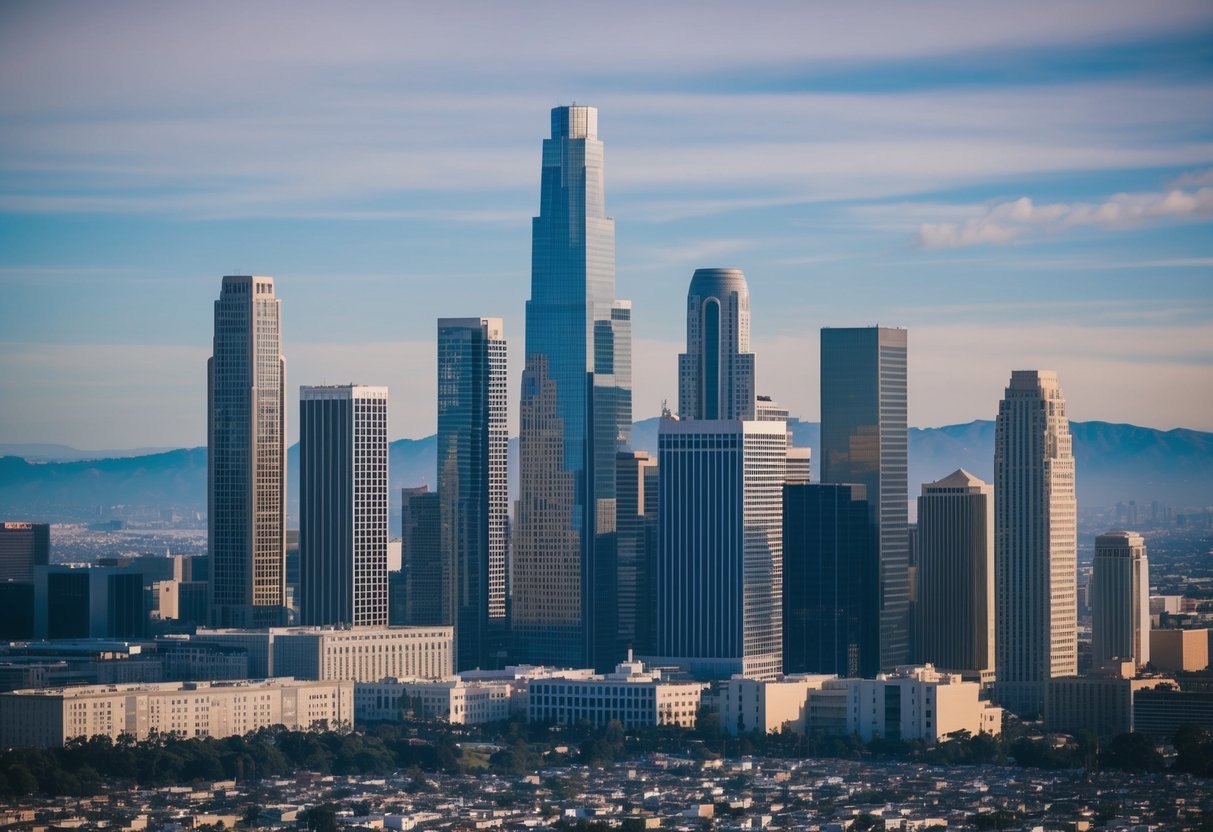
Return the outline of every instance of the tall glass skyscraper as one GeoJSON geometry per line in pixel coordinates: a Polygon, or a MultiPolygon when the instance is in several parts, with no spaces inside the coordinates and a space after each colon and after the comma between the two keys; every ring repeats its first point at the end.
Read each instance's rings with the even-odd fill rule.
{"type": "Polygon", "coordinates": [[[271,276],[225,276],[214,309],[213,357],[208,361],[208,534],[210,561],[210,622],[219,627],[252,627],[285,624],[285,363],[281,351],[280,302],[276,297],[271,276]]]}
{"type": "MultiPolygon", "coordinates": [[[[841,484],[864,484],[877,539],[878,609],[869,613],[878,619],[874,644],[865,645],[865,652],[875,651],[879,669],[888,670],[909,662],[908,487],[907,382],[907,330],[870,326],[865,328],[822,328],[821,333],[821,482],[841,484]]],[[[866,659],[861,659],[861,667],[871,667],[866,659]]]]}
{"type": "Polygon", "coordinates": [[[351,385],[305,386],[300,389],[300,619],[304,625],[386,626],[388,622],[388,464],[388,388],[351,385]]]}
{"type": "Polygon", "coordinates": [[[443,559],[451,564],[454,589],[456,671],[495,666],[505,645],[507,576],[505,531],[508,507],[507,464],[506,344],[501,318],[443,318],[438,320],[437,474],[443,559]]]}
{"type": "Polygon", "coordinates": [[[530,662],[608,668],[615,663],[616,628],[613,589],[615,571],[615,455],[629,440],[631,418],[631,303],[615,299],[614,221],[605,214],[603,179],[603,146],[597,137],[597,109],[584,106],[562,106],[551,110],[551,137],[543,141],[540,215],[533,220],[531,297],[526,307],[526,355],[520,410],[520,487],[515,523],[512,626],[518,658],[530,662]]]}

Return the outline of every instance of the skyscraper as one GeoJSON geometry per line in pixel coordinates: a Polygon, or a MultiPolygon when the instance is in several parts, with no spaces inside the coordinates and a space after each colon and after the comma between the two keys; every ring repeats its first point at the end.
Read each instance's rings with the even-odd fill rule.
{"type": "Polygon", "coordinates": [[[506,549],[505,526],[508,509],[507,470],[506,344],[501,318],[443,318],[438,321],[437,473],[443,559],[453,567],[456,671],[489,667],[504,647],[506,632],[506,549]]]}
{"type": "Polygon", "coordinates": [[[617,636],[613,587],[603,587],[615,573],[615,454],[627,445],[631,420],[631,303],[615,299],[614,222],[604,212],[603,146],[597,137],[597,109],[583,106],[563,106],[552,109],[551,136],[543,142],[540,214],[533,219],[531,296],[526,309],[526,355],[520,410],[520,484],[515,521],[512,625],[518,658],[528,661],[609,669],[619,657],[609,654],[617,636]]]}
{"type": "Polygon", "coordinates": [[[908,543],[907,332],[903,329],[869,327],[865,328],[823,328],[821,332],[821,482],[842,484],[853,483],[865,485],[871,520],[877,535],[878,554],[879,606],[872,614],[878,618],[879,669],[891,669],[909,660],[909,624],[908,543]]]}
{"type": "Polygon", "coordinates": [[[917,661],[931,663],[941,669],[981,673],[994,670],[995,648],[994,604],[994,549],[993,488],[961,468],[937,482],[924,484],[918,501],[917,661]]]}
{"type": "Polygon", "coordinates": [[[659,434],[659,476],[656,663],[683,665],[697,678],[727,678],[735,673],[765,679],[782,673],[783,512],[782,495],[786,473],[786,424],[778,421],[684,420],[663,419],[659,434]]]}
{"type": "Polygon", "coordinates": [[[300,388],[300,615],[303,625],[385,626],[388,622],[388,586],[387,563],[388,529],[388,388],[352,385],[306,386],[300,388]]]}
{"type": "Polygon", "coordinates": [[[423,486],[402,489],[402,570],[405,589],[404,612],[404,624],[411,626],[452,626],[454,619],[454,588],[453,565],[443,554],[441,542],[441,508],[439,495],[423,486]]]}
{"type": "Polygon", "coordinates": [[[1115,531],[1097,536],[1095,543],[1094,566],[1091,604],[1092,608],[1093,663],[1096,668],[1109,661],[1132,661],[1140,668],[1150,661],[1150,639],[1149,580],[1147,552],[1144,540],[1140,534],[1126,531],[1115,531]]]}
{"type": "Polygon", "coordinates": [[[870,612],[876,606],[877,580],[876,546],[863,484],[786,483],[783,488],[783,644],[785,673],[829,673],[844,677],[871,676],[878,670],[873,630],[877,622],[870,612]]]}
{"type": "Polygon", "coordinates": [[[741,269],[707,268],[695,270],[688,292],[686,337],[687,351],[679,356],[679,418],[686,420],[754,420],[756,403],[754,354],[750,351],[750,318],[748,285],[741,269]]]}
{"type": "Polygon", "coordinates": [[[272,277],[225,276],[214,309],[213,355],[208,362],[208,514],[210,618],[212,625],[224,627],[252,627],[285,623],[285,368],[281,347],[281,312],[272,277]]]}
{"type": "Polygon", "coordinates": [[[653,647],[653,625],[656,600],[655,585],[658,496],[658,467],[656,458],[643,451],[629,451],[618,454],[617,478],[618,626],[619,650],[625,653],[630,648],[638,654],[651,654],[653,647]]]}
{"type": "Polygon", "coordinates": [[[2,522],[0,526],[0,582],[9,581],[29,582],[33,580],[34,567],[49,564],[49,524],[24,522],[2,522]]]}
{"type": "Polygon", "coordinates": [[[998,698],[1001,705],[1022,714],[1038,713],[1043,705],[1044,683],[1050,678],[1077,674],[1076,502],[1074,462],[1064,400],[1055,371],[1014,371],[998,411],[995,448],[996,669],[998,698]]]}

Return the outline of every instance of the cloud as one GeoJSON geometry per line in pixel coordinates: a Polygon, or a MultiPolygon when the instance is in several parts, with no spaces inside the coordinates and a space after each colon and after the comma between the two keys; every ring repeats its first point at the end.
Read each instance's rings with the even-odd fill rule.
{"type": "Polygon", "coordinates": [[[982,215],[960,223],[925,223],[920,226],[916,239],[918,245],[927,249],[948,249],[979,245],[999,245],[1013,242],[1031,232],[1039,230],[1054,232],[1085,226],[1112,229],[1135,227],[1151,220],[1213,217],[1213,187],[1203,187],[1193,191],[1177,189],[1154,193],[1118,194],[1101,203],[1058,203],[1038,205],[1027,197],[992,205],[982,215]]]}

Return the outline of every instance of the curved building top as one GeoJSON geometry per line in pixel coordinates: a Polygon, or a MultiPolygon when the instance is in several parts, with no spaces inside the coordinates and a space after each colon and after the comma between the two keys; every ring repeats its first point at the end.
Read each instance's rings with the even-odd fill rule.
{"type": "Polygon", "coordinates": [[[695,271],[688,291],[689,295],[702,298],[707,297],[723,297],[735,292],[741,295],[748,295],[748,287],[744,273],[741,269],[731,268],[702,268],[695,271]]]}

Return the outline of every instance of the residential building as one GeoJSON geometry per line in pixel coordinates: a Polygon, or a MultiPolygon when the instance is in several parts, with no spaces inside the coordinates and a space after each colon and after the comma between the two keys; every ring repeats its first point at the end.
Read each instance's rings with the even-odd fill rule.
{"type": "Polygon", "coordinates": [[[916,651],[921,662],[952,671],[992,675],[995,661],[994,584],[994,512],[992,487],[961,468],[936,482],[924,484],[918,501],[917,544],[916,651]]]}
{"type": "Polygon", "coordinates": [[[501,318],[442,318],[438,320],[437,395],[437,472],[442,560],[452,568],[452,607],[456,637],[456,668],[461,669],[501,665],[507,639],[507,451],[506,346],[501,318]]]}
{"type": "Polygon", "coordinates": [[[210,560],[210,619],[212,626],[231,627],[270,626],[285,623],[285,525],[286,445],[285,362],[281,352],[281,309],[271,277],[224,276],[219,300],[215,301],[213,354],[208,363],[208,548],[210,560]]]}
{"type": "Polygon", "coordinates": [[[626,447],[631,429],[631,303],[615,299],[614,221],[605,214],[603,179],[603,145],[597,136],[598,110],[578,105],[553,108],[551,138],[544,139],[540,210],[532,225],[532,286],[526,309],[526,342],[520,413],[519,456],[519,498],[515,510],[511,616],[515,653],[526,661],[607,668],[616,660],[617,625],[615,619],[615,454],[626,447]]]}
{"type": "Polygon", "coordinates": [[[349,384],[333,386],[305,386],[300,388],[300,519],[299,542],[300,559],[299,612],[302,625],[386,626],[388,622],[388,388],[349,384]]]}
{"type": "Polygon", "coordinates": [[[876,535],[879,595],[874,634],[878,668],[889,669],[908,663],[910,642],[908,554],[907,330],[869,326],[863,328],[822,328],[821,333],[821,482],[833,484],[861,484],[865,486],[870,520],[876,535]]]}
{"type": "Polygon", "coordinates": [[[998,411],[995,442],[996,677],[998,702],[1018,713],[1030,715],[1041,712],[1047,679],[1077,675],[1077,565],[1075,468],[1065,402],[1055,371],[1014,371],[998,411]]]}

